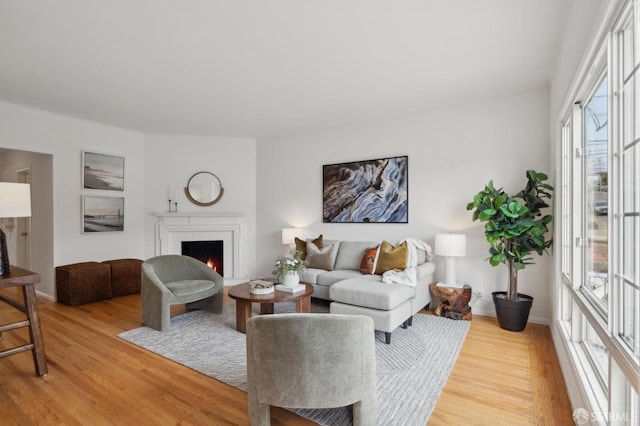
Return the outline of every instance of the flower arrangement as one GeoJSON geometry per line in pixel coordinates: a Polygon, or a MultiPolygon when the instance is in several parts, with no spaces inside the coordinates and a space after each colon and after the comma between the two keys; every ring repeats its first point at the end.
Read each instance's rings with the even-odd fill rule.
{"type": "Polygon", "coordinates": [[[301,259],[301,252],[297,251],[293,257],[278,257],[275,264],[275,267],[272,273],[273,273],[280,283],[288,272],[295,272],[299,275],[303,272],[308,264],[305,260],[301,259]]]}

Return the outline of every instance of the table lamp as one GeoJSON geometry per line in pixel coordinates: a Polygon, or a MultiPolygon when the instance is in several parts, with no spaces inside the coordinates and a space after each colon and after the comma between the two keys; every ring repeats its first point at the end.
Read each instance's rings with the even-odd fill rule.
{"type": "MultiPolygon", "coordinates": [[[[0,218],[31,217],[31,210],[30,185],[21,183],[0,182],[0,218]]],[[[6,236],[0,227],[0,275],[7,275],[11,273],[7,245],[6,236]]]]}
{"type": "Polygon", "coordinates": [[[445,257],[445,281],[437,284],[441,286],[454,287],[463,287],[463,284],[458,284],[456,281],[455,264],[455,257],[464,257],[466,253],[466,235],[462,234],[440,233],[435,235],[435,254],[441,256],[445,257]]]}
{"type": "Polygon", "coordinates": [[[295,247],[295,237],[299,235],[301,229],[297,228],[282,228],[282,245],[289,245],[289,255],[295,250],[294,245],[295,247]]]}

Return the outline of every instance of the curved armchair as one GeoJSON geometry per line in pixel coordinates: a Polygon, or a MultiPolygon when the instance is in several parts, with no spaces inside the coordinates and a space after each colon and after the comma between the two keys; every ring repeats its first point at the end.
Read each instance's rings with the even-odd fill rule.
{"type": "Polygon", "coordinates": [[[221,313],[223,309],[223,278],[205,264],[191,257],[179,255],[163,255],[148,259],[142,265],[141,299],[142,303],[142,320],[145,325],[160,331],[166,331],[170,326],[170,305],[179,304],[186,304],[187,309],[202,309],[216,313],[221,313]]]}
{"type": "Polygon", "coordinates": [[[270,406],[297,408],[327,408],[353,405],[353,425],[374,425],[377,418],[374,330],[372,318],[359,315],[313,314],[276,314],[250,318],[247,323],[247,368],[249,415],[251,426],[270,425],[270,406]]]}

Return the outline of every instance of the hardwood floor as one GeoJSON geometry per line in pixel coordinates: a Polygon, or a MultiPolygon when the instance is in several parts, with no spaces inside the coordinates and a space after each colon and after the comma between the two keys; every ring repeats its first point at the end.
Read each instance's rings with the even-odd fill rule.
{"type": "MultiPolygon", "coordinates": [[[[76,307],[71,307],[38,299],[49,371],[46,377],[36,377],[31,352],[24,352],[0,360],[0,425],[6,425],[219,425],[248,425],[246,393],[132,345],[116,337],[117,333],[141,326],[139,294],[76,307]]],[[[430,419],[428,425],[573,425],[570,407],[548,327],[530,324],[522,334],[501,330],[494,319],[475,316],[458,360],[430,419]]],[[[308,425],[312,423],[282,409],[273,409],[273,425],[308,425]]],[[[2,333],[0,351],[27,341],[26,329],[2,333]]],[[[0,323],[23,318],[23,314],[4,304],[0,304],[0,323]]],[[[2,293],[20,300],[20,296],[11,289],[2,293]]],[[[173,314],[181,313],[184,308],[174,307],[173,314]]]]}

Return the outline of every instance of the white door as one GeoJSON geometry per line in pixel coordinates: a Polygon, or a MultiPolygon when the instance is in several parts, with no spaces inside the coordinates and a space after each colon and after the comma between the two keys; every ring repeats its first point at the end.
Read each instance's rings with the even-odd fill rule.
{"type": "MultiPolygon", "coordinates": [[[[17,256],[15,262],[16,266],[29,270],[31,269],[31,217],[24,217],[22,218],[17,218],[17,256]]],[[[20,183],[26,183],[31,184],[31,169],[29,168],[17,171],[17,181],[20,183]]]]}

